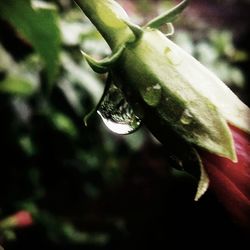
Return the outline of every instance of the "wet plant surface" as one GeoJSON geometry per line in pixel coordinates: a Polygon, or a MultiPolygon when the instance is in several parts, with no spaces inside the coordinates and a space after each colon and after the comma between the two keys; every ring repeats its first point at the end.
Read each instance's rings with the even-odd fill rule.
{"type": "MultiPolygon", "coordinates": [[[[12,0],[0,3],[0,111],[1,119],[0,142],[0,166],[1,171],[0,194],[0,244],[6,249],[110,249],[173,249],[211,247],[234,247],[239,250],[248,242],[249,234],[234,222],[211,190],[207,191],[198,202],[194,201],[200,174],[196,160],[185,157],[181,160],[170,152],[174,148],[181,148],[180,142],[160,144],[144,125],[143,117],[162,101],[162,87],[156,80],[139,92],[150,109],[140,110],[129,93],[125,96],[117,86],[112,85],[99,104],[97,111],[89,117],[86,128],[84,118],[102,97],[106,75],[95,75],[87,65],[80,51],[84,51],[96,58],[103,58],[111,52],[98,33],[72,1],[47,1],[41,2],[20,0],[16,1],[12,0]],[[17,212],[27,210],[33,217],[29,227],[3,226],[2,221],[17,212]],[[118,134],[112,133],[106,126],[118,134]]],[[[249,27],[245,12],[250,9],[248,1],[202,1],[194,0],[182,16],[177,19],[175,35],[171,39],[194,56],[211,69],[237,93],[245,103],[249,103],[248,40],[249,27]]],[[[137,24],[144,25],[161,11],[174,5],[172,1],[120,1],[137,24]]],[[[178,113],[180,122],[184,126],[189,126],[192,121],[193,113],[188,111],[180,112],[176,108],[173,112],[178,113]]],[[[166,54],[170,55],[169,64],[174,65],[179,62],[171,61],[171,51],[165,50],[166,54]]],[[[154,125],[156,120],[152,119],[149,124],[154,125]]]]}

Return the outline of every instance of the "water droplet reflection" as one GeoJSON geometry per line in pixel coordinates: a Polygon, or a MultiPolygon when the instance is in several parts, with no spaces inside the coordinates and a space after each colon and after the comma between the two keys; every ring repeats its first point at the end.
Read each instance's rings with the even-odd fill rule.
{"type": "Polygon", "coordinates": [[[109,129],[113,132],[119,134],[129,134],[133,132],[140,127],[141,121],[135,114],[132,108],[126,100],[123,94],[120,89],[118,89],[115,85],[111,85],[110,89],[100,105],[97,112],[100,116],[107,127],[109,129]]]}

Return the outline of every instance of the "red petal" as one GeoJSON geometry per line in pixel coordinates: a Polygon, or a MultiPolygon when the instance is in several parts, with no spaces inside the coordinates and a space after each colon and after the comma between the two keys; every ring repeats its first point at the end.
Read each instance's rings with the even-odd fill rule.
{"type": "Polygon", "coordinates": [[[14,216],[13,214],[13,219],[15,219],[16,227],[26,227],[32,225],[33,223],[32,214],[31,216],[30,212],[26,211],[21,211],[17,212],[14,216]]]}
{"type": "Polygon", "coordinates": [[[210,181],[210,188],[214,190],[217,195],[218,199],[223,203],[236,222],[237,222],[250,228],[250,136],[246,133],[237,128],[230,125],[230,127],[234,140],[238,161],[237,163],[233,163],[233,162],[225,158],[223,158],[207,152],[201,152],[201,156],[203,161],[204,166],[208,174],[210,181]]]}

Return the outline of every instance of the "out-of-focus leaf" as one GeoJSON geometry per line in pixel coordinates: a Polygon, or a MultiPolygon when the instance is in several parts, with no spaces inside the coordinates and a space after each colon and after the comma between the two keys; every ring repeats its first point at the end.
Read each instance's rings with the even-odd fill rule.
{"type": "Polygon", "coordinates": [[[81,97],[80,99],[79,91],[77,91],[74,85],[66,79],[66,77],[61,79],[58,86],[61,90],[63,92],[64,96],[68,102],[75,112],[77,114],[82,116],[84,108],[81,102],[81,97]]]}
{"type": "Polygon", "coordinates": [[[203,61],[201,62],[207,65],[213,65],[214,61],[215,63],[221,55],[220,55],[218,50],[216,50],[216,48],[210,44],[206,42],[200,42],[196,47],[196,53],[199,57],[199,60],[203,61]]]}
{"type": "Polygon", "coordinates": [[[66,237],[71,241],[77,243],[81,243],[99,245],[101,246],[106,244],[107,243],[109,239],[109,235],[105,233],[92,234],[85,232],[81,232],[76,229],[72,224],[68,223],[64,223],[62,226],[62,230],[66,237]]]}
{"type": "Polygon", "coordinates": [[[92,25],[88,23],[83,23],[78,21],[72,22],[64,20],[61,20],[60,24],[60,28],[62,33],[62,37],[63,43],[70,46],[74,46],[79,45],[79,44],[82,40],[84,41],[87,37],[87,39],[91,39],[95,41],[97,38],[101,38],[100,35],[92,25]]]}
{"type": "Polygon", "coordinates": [[[235,67],[231,69],[231,78],[232,82],[236,83],[234,84],[241,88],[243,88],[245,83],[245,79],[243,74],[241,70],[240,72],[240,69],[236,67],[235,67]]]}
{"type": "Polygon", "coordinates": [[[229,31],[219,31],[213,30],[208,33],[208,37],[206,39],[196,43],[193,42],[191,36],[186,32],[182,32],[175,35],[175,42],[199,60],[203,64],[218,76],[225,83],[230,86],[235,86],[239,88],[243,88],[245,84],[245,80],[243,72],[239,68],[232,63],[237,62],[241,62],[247,60],[247,55],[245,51],[241,51],[234,47],[232,35],[229,31]]]}
{"type": "Polygon", "coordinates": [[[3,238],[9,241],[14,241],[16,239],[16,235],[14,231],[12,230],[4,230],[2,233],[3,238]]]}
{"type": "Polygon", "coordinates": [[[1,82],[0,83],[0,93],[5,93],[22,96],[28,96],[32,95],[35,91],[36,89],[34,85],[31,82],[24,78],[18,77],[10,76],[1,82]]]}
{"type": "Polygon", "coordinates": [[[91,95],[95,103],[98,103],[102,94],[102,91],[103,87],[100,81],[89,72],[86,68],[87,67],[81,67],[76,64],[71,58],[70,56],[65,53],[61,55],[62,64],[63,66],[68,73],[69,74],[69,78],[72,82],[76,81],[82,87],[91,95]]]}
{"type": "Polygon", "coordinates": [[[104,57],[110,54],[111,52],[111,51],[107,44],[103,42],[103,39],[95,38],[89,38],[89,36],[87,40],[86,38],[82,43],[81,49],[89,54],[94,55],[98,57],[99,56],[104,57]]]}
{"type": "Polygon", "coordinates": [[[0,10],[1,8],[0,16],[5,19],[9,21],[25,39],[33,45],[35,49],[40,55],[43,59],[45,63],[45,67],[49,84],[53,82],[58,69],[59,54],[60,48],[60,32],[58,26],[58,17],[56,9],[51,5],[43,3],[41,4],[37,1],[33,1],[32,5],[30,0],[10,0],[6,1],[0,1],[0,10]]]}
{"type": "Polygon", "coordinates": [[[62,32],[62,37],[63,41],[65,44],[73,46],[74,45],[78,45],[80,40],[80,36],[82,32],[83,28],[81,27],[84,26],[80,23],[70,23],[63,20],[60,23],[61,28],[62,32]]]}
{"type": "Polygon", "coordinates": [[[22,148],[27,155],[32,156],[34,155],[36,150],[33,142],[31,138],[32,137],[25,135],[27,136],[21,136],[19,139],[19,143],[22,148]]]}
{"type": "Polygon", "coordinates": [[[210,32],[210,39],[213,44],[214,48],[221,54],[225,54],[229,56],[233,54],[235,50],[234,46],[233,45],[233,35],[231,32],[227,31],[223,31],[219,32],[215,30],[214,30],[210,32]]]}
{"type": "MultiPolygon", "coordinates": [[[[12,70],[12,72],[16,70],[17,66],[15,63],[15,62],[8,53],[3,47],[0,43],[0,71],[5,71],[12,70]]],[[[1,6],[1,2],[0,4],[1,6]]]]}
{"type": "Polygon", "coordinates": [[[77,134],[77,129],[75,125],[71,119],[65,115],[61,113],[57,113],[53,112],[52,117],[52,121],[54,125],[58,130],[63,132],[63,133],[67,134],[72,137],[75,137],[77,134]]]}

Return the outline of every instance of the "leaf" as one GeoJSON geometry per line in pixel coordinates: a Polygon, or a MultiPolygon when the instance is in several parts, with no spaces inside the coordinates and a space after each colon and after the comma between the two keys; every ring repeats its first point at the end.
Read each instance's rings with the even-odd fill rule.
{"type": "Polygon", "coordinates": [[[82,67],[76,64],[68,54],[64,53],[61,56],[61,58],[62,64],[67,73],[68,73],[69,81],[78,83],[82,89],[86,90],[91,96],[94,102],[98,103],[102,94],[102,91],[103,87],[101,82],[92,74],[85,68],[87,67],[82,67]]]}
{"type": "Polygon", "coordinates": [[[33,94],[36,89],[36,87],[28,80],[22,77],[12,76],[8,76],[6,79],[1,82],[0,83],[0,93],[5,93],[22,96],[29,96],[33,94]]]}
{"type": "Polygon", "coordinates": [[[25,39],[32,44],[35,49],[44,61],[47,78],[50,87],[54,80],[58,69],[59,56],[60,48],[60,32],[58,26],[58,17],[56,9],[51,5],[43,3],[43,4],[37,1],[33,1],[32,5],[30,0],[10,0],[6,1],[0,1],[0,10],[1,8],[0,16],[10,22],[25,39]]]}
{"type": "Polygon", "coordinates": [[[62,113],[57,112],[53,112],[51,115],[52,122],[56,128],[57,129],[65,134],[66,134],[73,138],[76,138],[78,131],[77,133],[77,129],[71,118],[67,116],[62,113]]]}
{"type": "Polygon", "coordinates": [[[15,71],[15,70],[17,66],[15,62],[8,52],[6,51],[4,47],[0,44],[0,72],[3,71],[7,71],[7,72],[11,70],[14,71],[15,71]]]}

